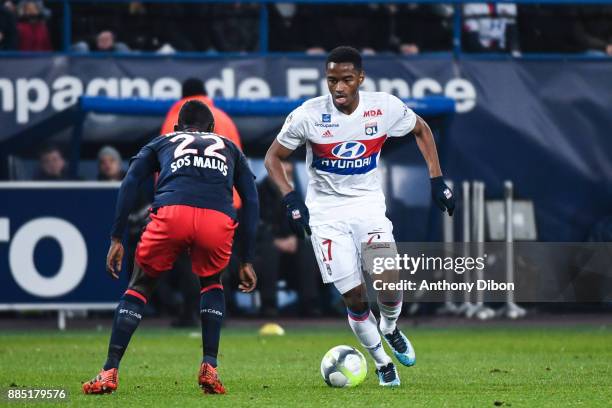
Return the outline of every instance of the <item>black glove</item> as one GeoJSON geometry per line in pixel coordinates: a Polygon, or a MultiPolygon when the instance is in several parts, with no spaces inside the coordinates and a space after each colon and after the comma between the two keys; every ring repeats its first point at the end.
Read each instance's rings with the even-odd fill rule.
{"type": "Polygon", "coordinates": [[[455,208],[455,201],[454,196],[450,188],[445,184],[442,176],[438,176],[430,179],[431,185],[431,192],[433,200],[443,212],[447,210],[450,217],[452,216],[455,208]]]}
{"type": "Polygon", "coordinates": [[[309,211],[302,199],[296,191],[292,191],[283,198],[282,202],[286,206],[287,216],[290,227],[295,234],[301,239],[305,238],[305,233],[311,236],[311,230],[309,226],[309,211]]]}

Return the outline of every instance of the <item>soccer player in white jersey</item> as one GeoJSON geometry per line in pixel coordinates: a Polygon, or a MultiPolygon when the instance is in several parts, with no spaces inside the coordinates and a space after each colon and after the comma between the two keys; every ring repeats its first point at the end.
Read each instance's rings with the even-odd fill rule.
{"type": "MultiPolygon", "coordinates": [[[[381,322],[377,325],[376,318],[370,310],[363,278],[361,260],[363,243],[394,243],[393,226],[385,215],[386,209],[378,167],[381,148],[386,138],[413,134],[429,169],[433,199],[440,208],[452,215],[455,206],[452,192],[444,183],[433,136],[428,125],[399,99],[387,93],[358,91],[364,80],[361,57],[355,48],[343,46],[331,51],[326,60],[326,76],[330,94],[310,99],[292,112],[266,154],[265,163],[267,170],[282,192],[290,224],[298,236],[310,235],[323,280],[327,283],[333,283],[342,296],[347,309],[349,325],[360,342],[375,360],[380,386],[398,386],[400,382],[397,370],[382,346],[380,331],[399,362],[407,367],[415,364],[415,352],[409,340],[396,325],[402,304],[401,293],[396,295],[393,303],[377,298],[381,322]],[[281,162],[304,143],[307,149],[306,160],[310,176],[305,204],[288,181],[281,162]]],[[[386,256],[395,251],[394,245],[368,245],[377,252],[375,256],[386,256]]]]}

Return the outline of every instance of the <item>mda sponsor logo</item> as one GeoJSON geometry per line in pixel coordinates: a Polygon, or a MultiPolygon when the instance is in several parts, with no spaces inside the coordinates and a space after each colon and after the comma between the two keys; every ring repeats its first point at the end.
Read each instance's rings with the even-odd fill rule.
{"type": "Polygon", "coordinates": [[[375,117],[382,116],[383,114],[382,110],[379,108],[374,108],[376,109],[372,109],[364,111],[363,116],[364,117],[375,117]]]}

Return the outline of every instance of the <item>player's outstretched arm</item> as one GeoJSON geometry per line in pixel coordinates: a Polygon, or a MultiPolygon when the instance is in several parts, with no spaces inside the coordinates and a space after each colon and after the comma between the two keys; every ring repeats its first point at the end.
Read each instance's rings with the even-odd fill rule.
{"type": "Polygon", "coordinates": [[[118,279],[124,252],[121,242],[128,220],[129,213],[133,210],[138,196],[138,190],[142,182],[153,173],[154,170],[151,165],[151,161],[146,157],[141,156],[134,159],[131,164],[119,190],[116,207],[115,218],[111,232],[111,243],[107,257],[106,264],[106,270],[113,278],[118,279]]]}
{"type": "Polygon", "coordinates": [[[131,163],[127,173],[123,180],[119,191],[116,205],[115,218],[111,233],[111,237],[121,240],[127,224],[129,213],[134,209],[138,194],[138,190],[142,182],[148,178],[154,171],[147,159],[140,157],[136,157],[131,163]]]}
{"type": "Polygon", "coordinates": [[[275,139],[269,148],[266,154],[264,163],[270,177],[280,190],[281,194],[284,196],[293,191],[293,187],[290,184],[284,169],[282,165],[282,161],[287,159],[293,152],[293,150],[287,148],[282,145],[275,139]]]}
{"type": "Polygon", "coordinates": [[[254,177],[248,165],[245,157],[242,153],[238,151],[238,158],[235,171],[234,185],[242,201],[241,223],[242,227],[243,237],[242,247],[240,253],[241,259],[241,263],[239,271],[239,289],[244,292],[248,293],[255,289],[257,281],[257,277],[253,268],[252,263],[255,256],[255,247],[257,232],[259,221],[259,199],[254,177]]]}
{"type": "Polygon", "coordinates": [[[283,146],[275,139],[267,152],[265,158],[265,166],[270,177],[278,187],[283,197],[283,203],[286,207],[289,224],[293,232],[301,239],[305,238],[305,234],[311,235],[311,230],[309,224],[309,211],[300,195],[296,192],[290,184],[281,161],[287,159],[294,151],[283,146]]]}
{"type": "Polygon", "coordinates": [[[428,125],[421,117],[417,115],[416,123],[412,132],[416,139],[420,151],[426,161],[430,177],[432,198],[442,211],[448,211],[448,214],[452,216],[455,206],[454,195],[448,186],[444,183],[435,142],[432,131],[428,125]]]}
{"type": "Polygon", "coordinates": [[[412,132],[416,138],[417,144],[427,164],[430,178],[442,176],[442,172],[441,170],[438,156],[435,142],[432,131],[426,122],[421,117],[417,115],[415,127],[412,132]]]}

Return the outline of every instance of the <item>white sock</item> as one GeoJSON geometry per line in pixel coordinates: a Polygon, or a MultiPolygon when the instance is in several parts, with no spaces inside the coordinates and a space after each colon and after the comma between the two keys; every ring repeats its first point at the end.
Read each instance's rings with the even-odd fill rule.
{"type": "Polygon", "coordinates": [[[351,328],[363,347],[368,351],[374,360],[377,368],[380,368],[387,365],[391,360],[389,356],[386,353],[381,343],[381,337],[378,331],[376,320],[372,312],[369,310],[360,315],[352,313],[352,312],[348,310],[348,321],[351,328]]]}
{"type": "Polygon", "coordinates": [[[402,303],[401,299],[396,302],[381,302],[379,298],[377,301],[381,316],[379,326],[380,330],[383,335],[392,333],[395,329],[397,320],[401,312],[402,307],[402,303]]]}

